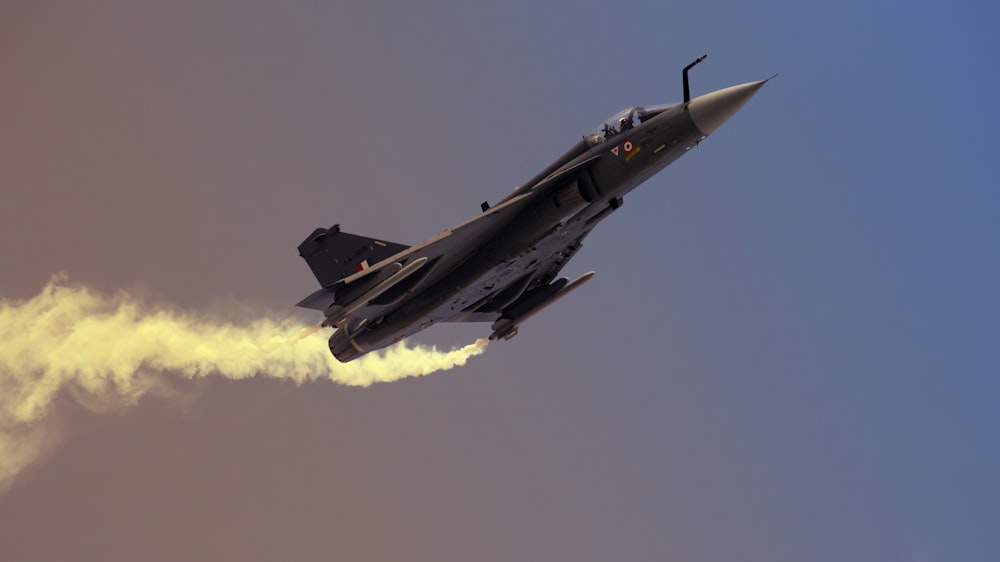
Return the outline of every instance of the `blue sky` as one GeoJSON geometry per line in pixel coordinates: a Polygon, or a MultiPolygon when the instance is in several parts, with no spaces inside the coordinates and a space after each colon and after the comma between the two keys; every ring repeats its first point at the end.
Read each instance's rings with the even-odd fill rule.
{"type": "MultiPolygon", "coordinates": [[[[996,167],[997,9],[984,3],[583,3],[421,4],[363,3],[99,3],[15,3],[0,10],[0,174],[5,199],[0,211],[0,298],[29,298],[57,271],[99,291],[132,290],[182,310],[237,308],[243,313],[318,320],[291,306],[315,287],[294,246],[315,227],[339,223],[347,230],[412,244],[476,214],[480,200],[500,200],[607,116],[624,107],[679,100],[681,67],[706,51],[710,57],[691,74],[694,93],[781,74],[707,141],[640,188],[585,243],[566,274],[597,270],[596,279],[457,371],[358,390],[317,382],[300,387],[269,380],[178,382],[175,398],[151,398],[117,414],[94,415],[67,398],[57,406],[63,443],[20,477],[0,501],[0,542],[5,559],[271,559],[860,560],[983,561],[999,559],[998,333],[1000,269],[996,167]]],[[[488,333],[485,325],[435,327],[417,340],[442,346],[461,345],[488,333]]]]}

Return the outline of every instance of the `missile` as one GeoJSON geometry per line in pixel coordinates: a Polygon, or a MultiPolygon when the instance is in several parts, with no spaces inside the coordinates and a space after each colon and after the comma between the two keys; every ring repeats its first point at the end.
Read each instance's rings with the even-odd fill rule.
{"type": "Polygon", "coordinates": [[[323,323],[323,327],[336,326],[342,322],[354,312],[361,308],[422,268],[428,261],[428,257],[421,257],[404,266],[389,277],[346,304],[335,304],[330,307],[327,318],[323,323]]]}
{"type": "Polygon", "coordinates": [[[552,284],[561,286],[548,296],[535,303],[524,311],[512,318],[503,316],[492,325],[493,333],[489,336],[489,340],[497,340],[501,338],[508,340],[517,335],[519,326],[526,321],[589,280],[594,276],[595,272],[591,271],[582,275],[570,283],[564,278],[552,284]]]}
{"type": "Polygon", "coordinates": [[[400,267],[400,263],[393,261],[385,260],[380,264],[376,264],[370,267],[360,270],[355,273],[345,277],[340,281],[345,285],[350,285],[363,278],[394,268],[398,270],[400,267]]]}

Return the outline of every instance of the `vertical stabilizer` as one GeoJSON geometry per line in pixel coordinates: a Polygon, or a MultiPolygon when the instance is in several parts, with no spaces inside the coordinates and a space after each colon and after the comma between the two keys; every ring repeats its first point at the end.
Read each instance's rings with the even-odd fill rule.
{"type": "Polygon", "coordinates": [[[329,229],[317,228],[298,246],[300,256],[304,258],[323,288],[330,287],[345,277],[367,268],[389,257],[409,248],[409,246],[368,237],[341,232],[339,225],[335,225],[329,229]]]}

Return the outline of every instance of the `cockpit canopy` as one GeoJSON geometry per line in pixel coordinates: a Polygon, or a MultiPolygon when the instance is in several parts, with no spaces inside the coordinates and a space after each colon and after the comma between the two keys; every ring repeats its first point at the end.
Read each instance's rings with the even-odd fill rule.
{"type": "Polygon", "coordinates": [[[614,114],[589,134],[584,137],[591,146],[595,145],[623,132],[627,131],[645,122],[677,104],[663,104],[649,107],[631,107],[614,114]]]}

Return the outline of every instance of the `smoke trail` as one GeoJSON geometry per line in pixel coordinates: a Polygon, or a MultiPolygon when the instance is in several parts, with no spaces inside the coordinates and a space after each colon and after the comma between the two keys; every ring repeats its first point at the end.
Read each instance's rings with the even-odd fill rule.
{"type": "Polygon", "coordinates": [[[123,292],[111,297],[96,294],[84,288],[68,286],[57,276],[35,297],[26,301],[0,301],[0,493],[9,485],[14,476],[55,442],[55,433],[43,423],[61,389],[72,390],[77,399],[93,410],[131,404],[163,382],[153,375],[165,372],[191,378],[215,374],[234,380],[260,376],[302,381],[326,378],[345,385],[363,386],[431,373],[461,365],[484,350],[487,339],[446,353],[427,347],[407,347],[400,343],[382,352],[371,353],[348,364],[338,363],[325,344],[329,334],[318,328],[305,328],[294,320],[279,321],[263,319],[239,325],[147,306],[123,292]]]}

